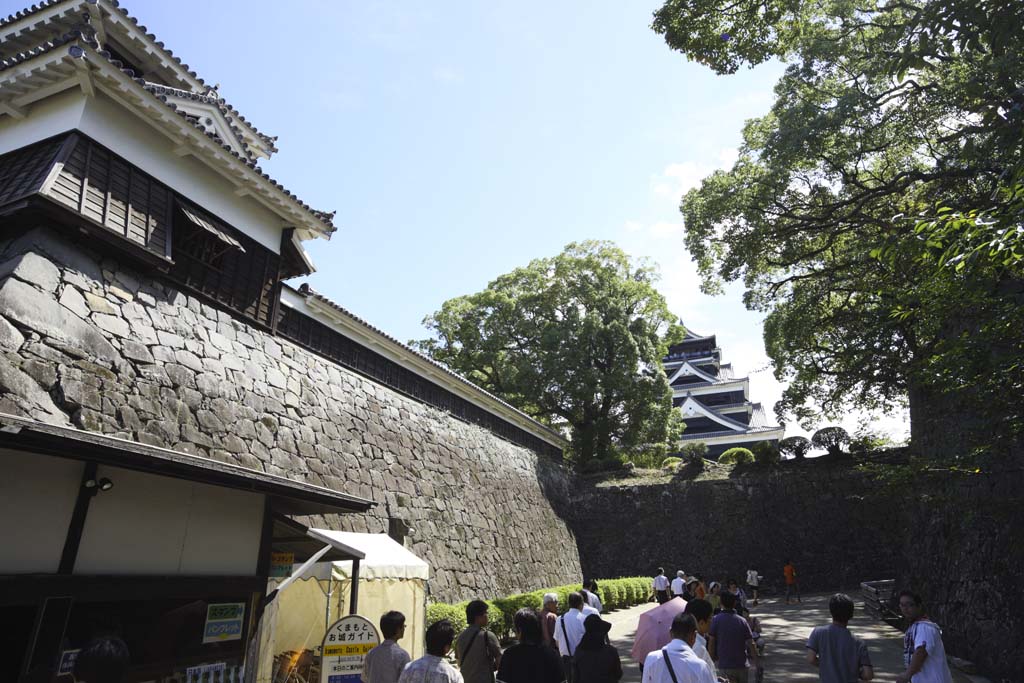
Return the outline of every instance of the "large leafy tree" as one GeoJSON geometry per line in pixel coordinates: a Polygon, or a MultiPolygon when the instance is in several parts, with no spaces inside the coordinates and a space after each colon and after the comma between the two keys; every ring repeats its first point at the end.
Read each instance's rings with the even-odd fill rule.
{"type": "Polygon", "coordinates": [[[637,262],[608,242],[571,243],[558,257],[538,259],[494,280],[483,291],[445,301],[440,310],[423,321],[434,337],[413,343],[423,351],[542,422],[569,427],[573,452],[580,463],[665,444],[673,435],[674,424],[671,394],[661,363],[669,345],[681,339],[683,330],[654,286],[657,272],[643,262],[637,262]]]}
{"type": "Polygon", "coordinates": [[[1024,261],[1021,176],[1024,102],[1024,3],[989,0],[670,0],[655,13],[653,28],[673,47],[722,75],[775,58],[788,63],[770,113],[745,125],[740,155],[732,170],[716,172],[682,199],[687,245],[699,264],[707,291],[716,291],[723,281],[744,281],[748,307],[766,311],[765,344],[780,379],[789,383],[779,411],[809,421],[819,409],[830,415],[851,404],[872,410],[909,397],[914,441],[920,445],[966,418],[974,433],[959,444],[975,442],[995,432],[1015,438],[1022,432],[1024,261]]]}

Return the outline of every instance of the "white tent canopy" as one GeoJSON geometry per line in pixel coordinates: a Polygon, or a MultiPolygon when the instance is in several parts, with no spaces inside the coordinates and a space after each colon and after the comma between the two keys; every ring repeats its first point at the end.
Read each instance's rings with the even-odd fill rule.
{"type": "MultiPolygon", "coordinates": [[[[308,529],[308,536],[351,556],[359,557],[358,613],[376,625],[385,611],[398,610],[406,616],[406,633],[400,644],[415,658],[423,655],[426,611],[426,584],[429,577],[429,565],[386,534],[372,534],[335,531],[326,529],[308,529]]],[[[272,683],[280,666],[301,661],[299,654],[305,651],[317,652],[328,625],[349,612],[353,581],[353,561],[315,562],[286,584],[282,580],[271,579],[270,587],[285,586],[273,603],[272,632],[264,648],[266,661],[261,664],[258,679],[259,683],[272,683]]],[[[295,564],[292,572],[298,571],[302,565],[295,564]]]]}
{"type": "MultiPolygon", "coordinates": [[[[342,545],[363,554],[365,558],[360,561],[359,576],[361,580],[388,579],[418,579],[427,580],[429,576],[429,565],[406,548],[384,533],[374,534],[338,531],[323,529],[309,529],[309,535],[334,546],[342,545]]],[[[305,573],[304,577],[325,580],[332,577],[336,580],[351,578],[353,561],[338,561],[331,563],[318,563],[305,573]]]]}

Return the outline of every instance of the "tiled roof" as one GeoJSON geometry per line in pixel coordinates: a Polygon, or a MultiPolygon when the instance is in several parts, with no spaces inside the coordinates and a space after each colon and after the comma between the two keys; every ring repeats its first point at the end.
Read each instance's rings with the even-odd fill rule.
{"type": "Polygon", "coordinates": [[[61,46],[79,39],[83,38],[82,32],[74,31],[57,38],[52,39],[43,43],[38,46],[26,51],[21,52],[6,58],[0,60],[0,71],[8,69],[20,63],[49,52],[61,46]]]}
{"type": "Polygon", "coordinates": [[[58,3],[64,0],[43,0],[43,1],[33,5],[29,8],[24,9],[12,14],[5,18],[0,20],[0,28],[29,16],[58,3]]]}
{"type": "Polygon", "coordinates": [[[441,363],[423,354],[400,341],[311,288],[308,284],[302,284],[297,291],[305,297],[311,297],[323,303],[364,327],[376,335],[384,338],[404,351],[414,355],[435,367],[464,385],[496,402],[505,408],[530,421],[538,430],[542,430],[555,437],[560,442],[564,442],[565,438],[505,401],[468,380],[441,363]]]}
{"type": "Polygon", "coordinates": [[[231,127],[241,139],[243,134],[238,128],[233,119],[240,121],[262,140],[274,152],[278,151],[275,145],[277,138],[263,134],[250,123],[233,107],[222,98],[208,94],[215,91],[211,89],[205,95],[178,88],[147,82],[146,88],[155,94],[168,94],[198,102],[209,104],[219,109],[231,127]]]}
{"type": "MultiPolygon", "coordinates": [[[[200,84],[205,85],[203,79],[178,57],[151,33],[123,8],[117,0],[104,0],[109,6],[140,31],[162,52],[174,63],[200,84]]],[[[12,14],[0,21],[0,28],[16,22],[67,0],[44,0],[27,8],[12,14]]],[[[83,0],[81,4],[88,4],[97,5],[100,0],[83,0]]]]}

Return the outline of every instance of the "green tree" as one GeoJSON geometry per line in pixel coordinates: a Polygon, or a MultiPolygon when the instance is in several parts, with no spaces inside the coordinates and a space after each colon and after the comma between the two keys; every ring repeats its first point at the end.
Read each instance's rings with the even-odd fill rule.
{"type": "Polygon", "coordinates": [[[1024,429],[1024,343],[1019,332],[1024,318],[1021,177],[1024,118],[1024,3],[995,0],[824,0],[814,3],[780,0],[668,0],[655,14],[653,27],[673,47],[722,75],[775,58],[790,64],[775,88],[776,100],[769,114],[746,123],[739,158],[731,170],[716,172],[682,199],[687,244],[702,273],[706,292],[718,292],[723,282],[743,281],[747,307],[767,312],[764,341],[778,378],[789,385],[777,410],[807,424],[822,412],[831,416],[852,405],[873,410],[909,399],[914,442],[939,439],[942,425],[928,418],[928,406],[952,393],[973,419],[980,439],[999,431],[1018,436],[1024,429]]]}
{"type": "Polygon", "coordinates": [[[835,426],[831,426],[820,429],[812,435],[811,442],[813,446],[826,450],[829,456],[838,457],[843,455],[842,447],[850,443],[851,439],[848,433],[845,429],[835,426]]]}
{"type": "Polygon", "coordinates": [[[805,459],[807,452],[811,449],[811,444],[810,440],[802,436],[792,436],[783,439],[779,444],[780,451],[785,454],[792,455],[794,459],[805,459]]]}
{"type": "Polygon", "coordinates": [[[483,291],[449,300],[423,322],[434,336],[414,343],[420,350],[546,424],[569,427],[572,450],[579,463],[664,449],[667,442],[678,438],[680,420],[673,418],[671,391],[661,363],[669,345],[681,339],[684,331],[655,287],[657,272],[643,261],[635,261],[609,242],[570,243],[558,257],[538,259],[494,280],[483,291]]]}

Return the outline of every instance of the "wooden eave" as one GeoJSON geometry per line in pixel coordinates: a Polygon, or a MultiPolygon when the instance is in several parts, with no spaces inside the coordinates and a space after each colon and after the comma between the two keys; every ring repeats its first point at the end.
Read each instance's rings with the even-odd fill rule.
{"type": "Polygon", "coordinates": [[[0,113],[23,118],[31,104],[77,85],[90,95],[96,87],[113,100],[137,114],[152,127],[173,143],[177,154],[194,156],[231,183],[237,196],[250,196],[282,219],[282,226],[296,227],[300,240],[316,237],[329,239],[335,228],[319,217],[316,212],[239,154],[211,138],[146,88],[145,81],[131,77],[79,37],[0,71],[0,88],[5,95],[0,101],[0,113]]]}

